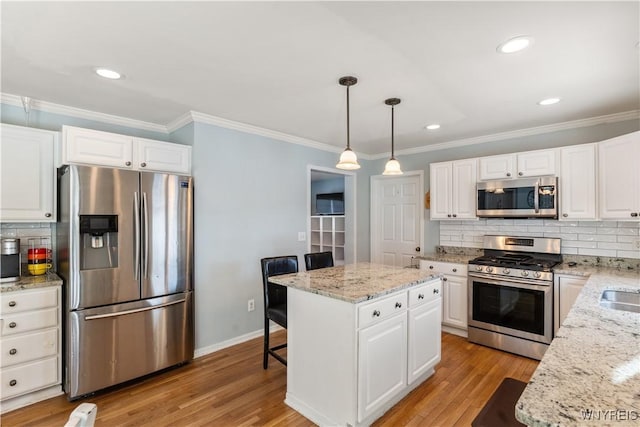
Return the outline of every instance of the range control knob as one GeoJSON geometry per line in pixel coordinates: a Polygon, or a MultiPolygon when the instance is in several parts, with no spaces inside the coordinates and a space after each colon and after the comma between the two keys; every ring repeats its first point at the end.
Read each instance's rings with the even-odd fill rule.
{"type": "Polygon", "coordinates": [[[486,268],[486,272],[491,273],[493,272],[493,267],[489,266],[486,268]]]}
{"type": "Polygon", "coordinates": [[[510,274],[510,269],[506,268],[503,270],[503,274],[507,275],[510,274]]]}
{"type": "Polygon", "coordinates": [[[525,270],[524,269],[521,273],[521,274],[523,277],[527,277],[529,274],[529,272],[525,270]]]}
{"type": "Polygon", "coordinates": [[[539,278],[541,277],[541,273],[539,271],[535,271],[537,272],[534,272],[534,276],[535,278],[539,278]]]}
{"type": "Polygon", "coordinates": [[[483,267],[479,265],[477,265],[476,267],[475,265],[475,270],[478,271],[482,271],[483,269],[483,267]]]}

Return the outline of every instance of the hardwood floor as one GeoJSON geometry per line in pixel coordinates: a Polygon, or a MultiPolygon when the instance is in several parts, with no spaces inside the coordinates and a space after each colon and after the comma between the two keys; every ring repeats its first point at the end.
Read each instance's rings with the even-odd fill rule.
{"type": "MultiPolygon", "coordinates": [[[[283,426],[309,426],[313,424],[283,403],[286,387],[286,368],[271,358],[268,371],[262,370],[262,339],[258,338],[198,359],[189,364],[111,391],[100,393],[83,400],[68,402],[64,395],[4,414],[0,420],[2,426],[63,426],[74,408],[82,402],[92,402],[98,405],[96,426],[247,426],[252,425],[283,426]]],[[[433,376],[406,397],[376,422],[376,426],[468,426],[505,376],[528,381],[537,365],[536,361],[469,343],[466,339],[443,333],[442,360],[433,376]]],[[[285,330],[274,334],[273,344],[286,339],[285,330]]]]}

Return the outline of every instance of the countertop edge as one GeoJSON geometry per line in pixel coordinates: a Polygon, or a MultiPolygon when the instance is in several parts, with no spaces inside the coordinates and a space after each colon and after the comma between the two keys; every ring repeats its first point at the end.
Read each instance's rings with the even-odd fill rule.
{"type": "Polygon", "coordinates": [[[20,280],[12,282],[0,283],[0,294],[9,293],[19,291],[42,288],[59,286],[63,286],[63,281],[56,273],[48,273],[41,276],[23,276],[20,280]]]}

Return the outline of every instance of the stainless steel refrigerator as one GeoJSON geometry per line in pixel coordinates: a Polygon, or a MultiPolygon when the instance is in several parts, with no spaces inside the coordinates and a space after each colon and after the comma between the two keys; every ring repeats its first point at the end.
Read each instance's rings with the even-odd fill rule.
{"type": "Polygon", "coordinates": [[[193,266],[193,188],[192,177],[95,167],[70,165],[59,168],[59,217],[56,234],[58,272],[64,280],[64,388],[70,400],[192,359],[194,350],[192,276],[193,266]]]}

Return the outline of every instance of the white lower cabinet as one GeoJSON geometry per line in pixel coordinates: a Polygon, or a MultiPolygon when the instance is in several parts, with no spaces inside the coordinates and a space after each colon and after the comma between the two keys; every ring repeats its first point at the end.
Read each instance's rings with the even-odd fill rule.
{"type": "Polygon", "coordinates": [[[435,273],[443,274],[442,319],[442,324],[456,329],[446,331],[466,336],[468,320],[468,286],[467,265],[465,264],[420,260],[420,268],[428,270],[435,273]]]}
{"type": "Polygon", "coordinates": [[[1,411],[6,412],[62,393],[61,381],[60,286],[3,293],[0,297],[0,319],[2,326],[0,330],[0,345],[2,356],[0,360],[0,389],[1,411]]]}
{"type": "Polygon", "coordinates": [[[568,313],[575,302],[584,285],[588,279],[588,277],[577,276],[558,274],[554,274],[554,334],[556,333],[564,321],[568,313]]]}
{"type": "Polygon", "coordinates": [[[441,280],[434,279],[419,285],[366,302],[355,304],[288,287],[288,354],[286,403],[318,425],[335,425],[352,426],[369,425],[425,380],[433,374],[435,365],[440,361],[441,342],[441,280]]]}

